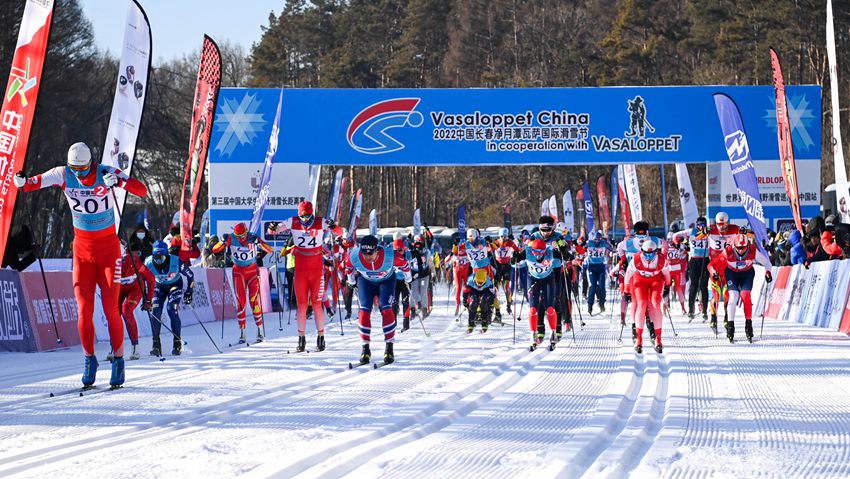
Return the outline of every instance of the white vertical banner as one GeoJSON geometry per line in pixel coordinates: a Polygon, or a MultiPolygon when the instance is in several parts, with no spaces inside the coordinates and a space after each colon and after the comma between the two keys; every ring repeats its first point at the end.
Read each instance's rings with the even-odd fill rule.
{"type": "Polygon", "coordinates": [[[369,215],[369,234],[375,236],[377,235],[378,227],[378,220],[376,210],[372,208],[369,215]]]}
{"type": "Polygon", "coordinates": [[[832,143],[835,175],[837,210],[840,214],[842,222],[850,222],[850,194],[848,194],[848,187],[842,140],[840,130],[839,97],[835,42],[833,10],[831,0],[827,0],[826,44],[830,79],[830,89],[832,120],[832,143]]]}
{"type": "Polygon", "coordinates": [[[418,208],[414,211],[413,218],[413,232],[414,236],[421,234],[421,218],[420,209],[418,208]]]}
{"type": "Polygon", "coordinates": [[[642,206],[638,178],[636,172],[636,168],[634,164],[624,164],[623,168],[625,188],[629,202],[631,213],[631,218],[633,222],[642,221],[642,206]]]}
{"type": "Polygon", "coordinates": [[[545,198],[541,204],[540,211],[540,215],[543,216],[548,216],[549,214],[549,200],[545,198]]]}
{"type": "Polygon", "coordinates": [[[679,197],[685,223],[685,227],[690,227],[690,225],[695,224],[699,215],[695,197],[689,177],[688,169],[686,164],[675,164],[677,178],[679,197]]]}
{"type": "MultiPolygon", "coordinates": [[[[104,144],[101,163],[117,168],[131,176],[136,149],[136,145],[143,113],[148,83],[151,60],[151,47],[152,43],[150,26],[145,12],[135,0],[129,0],[126,19],[123,43],[118,75],[110,120],[104,144]]],[[[116,219],[116,228],[120,227],[121,214],[124,208],[126,192],[120,188],[115,190],[117,204],[115,209],[116,219]]]]}
{"type": "Polygon", "coordinates": [[[571,190],[567,190],[564,194],[562,202],[562,206],[564,214],[564,222],[568,230],[572,233],[575,231],[575,213],[574,211],[571,190]]]}
{"type": "Polygon", "coordinates": [[[317,199],[319,180],[321,172],[321,165],[309,165],[309,188],[310,200],[315,206],[317,199]]]}
{"type": "Polygon", "coordinates": [[[559,217],[557,209],[557,200],[555,195],[552,195],[548,201],[548,213],[557,223],[559,217]]]}

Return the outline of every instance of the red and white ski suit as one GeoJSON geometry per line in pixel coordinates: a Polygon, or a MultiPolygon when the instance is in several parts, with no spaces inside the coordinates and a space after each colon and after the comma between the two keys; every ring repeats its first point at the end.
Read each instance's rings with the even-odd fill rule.
{"type": "Polygon", "coordinates": [[[684,315],[685,311],[685,286],[687,278],[688,253],[683,244],[668,243],[667,257],[667,261],[670,273],[673,288],[680,302],[684,315]]]}
{"type": "Polygon", "coordinates": [[[293,244],[293,253],[295,258],[294,287],[297,303],[297,311],[296,315],[299,335],[304,335],[306,328],[307,309],[308,305],[312,305],[317,332],[324,335],[325,315],[323,307],[323,301],[325,294],[325,285],[323,252],[323,240],[325,232],[331,230],[329,221],[321,217],[315,217],[310,225],[303,225],[299,217],[295,216],[278,224],[274,233],[278,234],[287,229],[291,229],[293,244]]]}
{"type": "Polygon", "coordinates": [[[234,235],[226,234],[223,241],[213,246],[212,251],[217,254],[228,248],[234,264],[232,272],[232,276],[237,303],[237,319],[240,330],[246,328],[246,303],[250,305],[255,324],[259,327],[263,325],[263,313],[260,301],[260,287],[259,268],[257,264],[258,249],[261,249],[267,253],[271,253],[273,249],[260,238],[253,234],[247,234],[243,241],[238,239],[234,240],[234,235]]]}
{"type": "Polygon", "coordinates": [[[470,273],[470,265],[468,256],[467,256],[465,243],[461,242],[459,245],[455,245],[452,250],[453,258],[453,278],[455,286],[455,297],[456,307],[459,308],[461,303],[461,294],[470,273]]]}
{"type": "Polygon", "coordinates": [[[144,264],[136,253],[131,253],[126,253],[122,260],[119,301],[121,313],[132,345],[138,345],[138,329],[134,314],[135,309],[144,296],[148,302],[152,302],[154,293],[155,279],[152,273],[144,264]],[[144,291],[145,295],[139,285],[143,284],[144,291]]]}
{"type": "Polygon", "coordinates": [[[647,260],[642,251],[634,256],[627,269],[625,282],[631,285],[632,292],[635,302],[634,311],[637,327],[637,344],[642,346],[642,333],[644,329],[647,313],[655,326],[656,340],[660,345],[661,341],[662,313],[662,295],[664,287],[670,284],[670,274],[666,264],[666,256],[657,252],[652,260],[647,260]]]}
{"type": "Polygon", "coordinates": [[[104,174],[114,173],[119,179],[118,187],[123,188],[130,193],[140,197],[147,196],[147,189],[140,181],[130,178],[120,170],[104,165],[93,165],[90,172],[84,178],[79,178],[69,169],[64,166],[55,167],[42,174],[29,178],[22,190],[28,192],[49,187],[62,188],[71,209],[74,228],[73,255],[73,282],[78,311],[78,329],[84,353],[89,356],[94,354],[95,331],[93,321],[95,288],[100,286],[103,310],[107,321],[111,345],[116,357],[123,357],[124,327],[119,310],[121,259],[120,245],[116,231],[114,208],[114,197],[103,181],[104,174]]]}

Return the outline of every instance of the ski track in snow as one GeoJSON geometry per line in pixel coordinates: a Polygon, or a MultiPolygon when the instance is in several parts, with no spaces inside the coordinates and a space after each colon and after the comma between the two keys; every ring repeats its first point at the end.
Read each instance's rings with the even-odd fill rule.
{"type": "MultiPolygon", "coordinates": [[[[357,477],[629,477],[845,477],[850,475],[850,347],[844,335],[793,323],[767,322],[763,340],[759,340],[760,319],[755,319],[756,343],[745,343],[743,321],[736,322],[737,345],[713,336],[707,324],[673,315],[679,337],[674,336],[668,319],[664,319],[664,355],[652,351],[646,332],[644,355],[635,355],[627,327],[622,344],[616,342],[620,325],[608,314],[596,314],[575,337],[568,332],[554,350],[528,351],[527,308],[517,326],[517,345],[512,344],[511,318],[487,332],[467,335],[463,323],[455,322],[445,303],[445,288],[437,288],[435,312],[424,322],[432,337],[426,337],[415,319],[411,330],[396,336],[396,363],[374,371],[369,365],[349,370],[347,364],[358,359],[360,344],[355,323],[344,322],[345,336],[339,336],[339,323],[329,324],[327,351],[287,355],[294,346],[294,324],[279,331],[277,313],[265,316],[269,338],[262,344],[229,348],[219,356],[198,325],[183,329],[189,344],[182,358],[128,360],[126,388],[80,397],[76,394],[49,398],[48,393],[77,388],[82,362],[79,349],[37,354],[0,354],[4,369],[0,374],[0,476],[41,477],[47,475],[99,477],[357,477]]],[[[101,389],[109,379],[109,363],[102,359],[98,379],[101,389]]],[[[372,348],[374,362],[382,358],[383,343],[377,335],[372,348]]],[[[235,323],[227,322],[225,339],[237,336],[235,323]]],[[[210,332],[225,347],[217,325],[210,332]]],[[[308,347],[314,346],[315,334],[308,332],[308,347]]],[[[108,345],[98,344],[101,357],[108,345]]]]}

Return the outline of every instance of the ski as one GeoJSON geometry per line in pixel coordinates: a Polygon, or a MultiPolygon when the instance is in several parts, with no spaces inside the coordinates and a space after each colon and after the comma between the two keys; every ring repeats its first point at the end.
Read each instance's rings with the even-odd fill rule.
{"type": "Polygon", "coordinates": [[[48,397],[52,398],[57,397],[68,396],[76,394],[81,397],[93,394],[111,391],[115,391],[119,389],[123,389],[123,386],[116,386],[118,387],[111,386],[103,388],[94,385],[92,386],[84,386],[56,392],[50,392],[48,397]]]}
{"type": "Polygon", "coordinates": [[[370,362],[363,363],[357,362],[349,362],[348,365],[349,370],[355,369],[362,366],[370,365],[372,363],[370,362]]]}
{"type": "Polygon", "coordinates": [[[373,369],[377,370],[378,369],[389,364],[393,364],[395,361],[390,362],[388,363],[384,361],[379,361],[381,362],[377,362],[373,363],[373,369]]]}

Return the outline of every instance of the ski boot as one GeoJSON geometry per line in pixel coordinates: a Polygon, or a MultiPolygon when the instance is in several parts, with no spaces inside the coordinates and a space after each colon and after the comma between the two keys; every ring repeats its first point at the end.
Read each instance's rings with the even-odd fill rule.
{"type": "Polygon", "coordinates": [[[638,354],[642,354],[642,341],[637,341],[634,347],[636,353],[638,354]]]}
{"type": "Polygon", "coordinates": [[[384,362],[386,364],[390,364],[394,362],[394,358],[393,343],[388,341],[385,345],[384,362]]]}
{"type": "Polygon", "coordinates": [[[110,362],[112,362],[114,359],[114,352],[110,347],[110,350],[108,354],[106,356],[106,360],[110,362]]]}
{"type": "Polygon", "coordinates": [[[489,327],[489,321],[483,321],[482,324],[482,333],[486,333],[488,331],[489,327]]]}
{"type": "Polygon", "coordinates": [[[556,342],[560,342],[562,338],[563,334],[560,332],[556,332],[555,334],[556,338],[556,342]]]}
{"type": "Polygon", "coordinates": [[[295,351],[298,352],[304,352],[306,349],[306,337],[303,335],[299,335],[298,340],[298,344],[295,351]]]}
{"type": "Polygon", "coordinates": [[[138,345],[133,343],[132,347],[132,351],[128,359],[131,360],[136,360],[140,359],[140,355],[138,349],[138,345]]]}
{"type": "Polygon", "coordinates": [[[688,313],[688,322],[691,323],[692,323],[695,317],[694,313],[692,311],[688,313]]]}
{"type": "Polygon", "coordinates": [[[745,331],[746,337],[749,343],[753,343],[753,335],[754,337],[752,321],[751,319],[746,319],[745,322],[745,331]]]}
{"type": "Polygon", "coordinates": [[[662,344],[660,340],[658,340],[654,348],[657,354],[662,354],[663,350],[663,348],[662,344]]]}
{"type": "Polygon", "coordinates": [[[240,337],[238,341],[238,344],[245,344],[247,341],[246,335],[246,331],[244,327],[240,327],[240,337]]]}
{"type": "Polygon", "coordinates": [[[631,326],[632,334],[632,338],[634,344],[637,340],[637,333],[635,323],[632,323],[631,326]]]}
{"type": "Polygon", "coordinates": [[[371,354],[370,347],[368,343],[362,345],[362,349],[359,361],[360,364],[366,364],[370,362],[371,358],[371,354]]]}
{"type": "Polygon", "coordinates": [[[326,346],[325,341],[325,336],[323,335],[318,335],[317,338],[317,351],[321,352],[325,350],[326,346]]]}
{"type": "Polygon", "coordinates": [[[90,356],[85,356],[85,361],[84,370],[82,378],[82,381],[84,388],[88,388],[92,387],[96,379],[96,375],[98,367],[98,362],[95,356],[94,355],[90,356]]]}
{"type": "Polygon", "coordinates": [[[259,325],[258,328],[257,337],[256,342],[259,343],[263,342],[265,338],[264,329],[264,325],[259,325]]]}
{"type": "Polygon", "coordinates": [[[474,325],[471,324],[467,326],[467,334],[471,334],[472,333],[474,329],[474,325]]]}
{"type": "Polygon", "coordinates": [[[346,311],[346,315],[345,320],[350,320],[351,318],[351,311],[346,311]]]}
{"type": "Polygon", "coordinates": [[[590,316],[592,316],[593,305],[592,304],[588,304],[588,309],[587,309],[589,317],[590,316]]]}
{"type": "Polygon", "coordinates": [[[709,325],[716,337],[718,333],[717,326],[717,318],[716,314],[712,314],[711,317],[711,321],[710,319],[709,325]]]}
{"type": "Polygon", "coordinates": [[[606,311],[604,303],[601,303],[600,306],[600,314],[604,314],[606,311]]]}
{"type": "Polygon", "coordinates": [[[512,315],[511,302],[507,302],[506,305],[506,311],[508,315],[512,315]]]}
{"type": "Polygon", "coordinates": [[[152,349],[150,352],[150,356],[161,357],[162,353],[160,337],[157,336],[152,338],[152,349]]]}
{"type": "Polygon", "coordinates": [[[734,343],[734,338],[735,328],[734,321],[727,321],[726,323],[725,321],[726,336],[730,343],[734,343]]]}
{"type": "Polygon", "coordinates": [[[536,332],[532,332],[532,341],[530,346],[529,347],[529,352],[530,350],[532,352],[536,350],[539,343],[537,337],[538,337],[538,333],[536,332]]]}
{"type": "Polygon", "coordinates": [[[173,356],[177,356],[181,355],[182,351],[182,341],[179,337],[174,337],[173,340],[173,345],[172,354],[173,356]]]}
{"type": "Polygon", "coordinates": [[[656,339],[656,335],[654,325],[652,321],[647,318],[646,323],[646,329],[648,329],[650,335],[650,339],[654,342],[656,339]]]}
{"type": "Polygon", "coordinates": [[[554,350],[556,345],[559,340],[560,339],[556,337],[556,333],[552,331],[551,335],[549,348],[548,346],[549,351],[553,351],[554,350]]]}
{"type": "Polygon", "coordinates": [[[702,314],[702,322],[705,323],[708,319],[708,313],[705,311],[703,311],[702,314]]]}
{"type": "Polygon", "coordinates": [[[125,363],[123,357],[116,357],[112,363],[112,368],[111,372],[110,385],[112,389],[116,389],[122,386],[125,380],[125,363]]]}
{"type": "Polygon", "coordinates": [[[570,332],[573,328],[573,323],[571,318],[569,318],[564,321],[564,323],[566,332],[570,332]]]}

